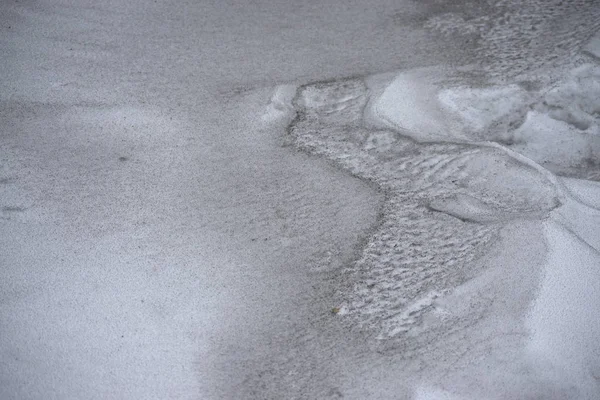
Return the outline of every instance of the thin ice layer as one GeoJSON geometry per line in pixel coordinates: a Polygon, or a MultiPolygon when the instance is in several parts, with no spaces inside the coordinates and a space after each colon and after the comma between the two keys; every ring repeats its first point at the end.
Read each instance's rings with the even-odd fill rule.
{"type": "Polygon", "coordinates": [[[399,73],[380,95],[368,105],[368,113],[376,125],[387,127],[422,142],[442,141],[449,142],[465,142],[480,145],[493,142],[522,155],[546,169],[567,176],[596,180],[600,179],[600,82],[600,65],[585,64],[569,71],[553,86],[534,88],[521,84],[471,86],[456,82],[450,73],[431,68],[399,73]]]}
{"type": "MultiPolygon", "coordinates": [[[[386,193],[387,200],[383,207],[379,228],[373,234],[360,257],[347,271],[351,286],[341,312],[349,315],[358,325],[375,329],[379,338],[412,337],[405,345],[416,345],[434,331],[452,323],[437,313],[436,301],[451,289],[464,282],[474,273],[472,262],[481,256],[503,222],[519,216],[539,218],[558,205],[556,190],[552,183],[535,169],[523,164],[499,149],[461,144],[419,144],[390,130],[370,127],[363,122],[363,111],[369,100],[369,92],[361,79],[353,79],[337,82],[319,83],[302,87],[294,103],[299,114],[288,130],[298,145],[314,153],[324,155],[355,175],[373,182],[386,193]],[[448,203],[455,196],[472,198],[486,212],[472,213],[468,219],[460,217],[469,211],[470,204],[448,203]]],[[[411,130],[421,123],[417,120],[412,120],[411,130]]]]}

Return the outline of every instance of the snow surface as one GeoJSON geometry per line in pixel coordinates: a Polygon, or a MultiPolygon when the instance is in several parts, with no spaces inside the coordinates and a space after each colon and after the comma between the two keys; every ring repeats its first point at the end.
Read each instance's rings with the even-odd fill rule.
{"type": "MultiPolygon", "coordinates": [[[[599,334],[596,325],[600,294],[594,274],[600,267],[597,251],[600,224],[592,207],[600,196],[592,182],[556,178],[555,172],[596,179],[598,113],[596,103],[599,98],[597,66],[589,63],[569,69],[549,85],[479,83],[480,87],[467,87],[460,71],[437,67],[402,71],[395,77],[380,75],[307,85],[300,90],[295,103],[299,112],[290,129],[296,144],[306,151],[326,157],[355,175],[371,181],[387,194],[381,222],[356,264],[350,269],[341,316],[375,335],[383,352],[401,351],[403,366],[409,371],[414,364],[431,363],[422,386],[416,385],[415,398],[596,398],[600,393],[595,364],[600,358],[594,350],[599,334]],[[560,290],[544,277],[558,275],[557,264],[570,274],[568,290],[560,290]],[[576,245],[550,229],[559,222],[584,243],[576,245]],[[465,349],[448,355],[444,345],[431,346],[437,339],[465,349]],[[576,293],[580,275],[588,277],[581,294],[576,293]],[[492,259],[477,252],[485,247],[494,249],[492,259]],[[565,345],[575,340],[585,343],[578,349],[565,345]],[[557,328],[565,320],[568,337],[557,328]],[[517,261],[529,258],[524,254],[535,254],[531,263],[517,261]],[[498,301],[508,305],[502,312],[497,306],[498,301]],[[565,254],[567,258],[556,260],[556,254],[565,254]],[[512,240],[497,238],[512,235],[512,240]],[[511,317],[504,321],[503,311],[511,317]]],[[[410,381],[417,374],[391,368],[392,372],[375,369],[369,379],[410,381]]],[[[360,392],[359,397],[388,397],[407,389],[382,385],[379,390],[360,392]]]]}
{"type": "Polygon", "coordinates": [[[595,34],[584,47],[584,51],[597,58],[598,59],[600,59],[600,34],[595,34]]]}
{"type": "Polygon", "coordinates": [[[63,0],[3,3],[1,9],[0,174],[0,399],[159,398],[541,399],[597,399],[600,395],[600,318],[600,217],[599,126],[600,72],[593,55],[600,21],[598,8],[586,0],[427,2],[391,1],[307,3],[262,1],[141,2],[63,0]]]}
{"type": "MultiPolygon", "coordinates": [[[[600,291],[600,243],[597,239],[600,223],[600,212],[596,212],[593,223],[588,226],[593,228],[586,231],[596,240],[595,247],[576,232],[551,222],[546,223],[544,227],[549,251],[541,287],[532,309],[529,323],[531,327],[532,337],[527,350],[544,365],[543,373],[548,375],[549,379],[571,386],[576,398],[597,399],[599,388],[597,377],[600,370],[600,319],[596,316],[600,305],[600,299],[598,295],[600,291]]],[[[575,223],[576,231],[580,225],[575,223]]],[[[600,196],[598,191],[595,196],[600,196]]]]}

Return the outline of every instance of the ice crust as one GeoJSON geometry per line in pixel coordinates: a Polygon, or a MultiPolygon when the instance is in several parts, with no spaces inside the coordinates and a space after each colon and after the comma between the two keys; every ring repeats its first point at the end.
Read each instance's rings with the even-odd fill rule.
{"type": "Polygon", "coordinates": [[[394,128],[403,134],[421,142],[441,141],[479,143],[495,142],[524,156],[553,172],[574,177],[596,180],[600,179],[600,118],[600,66],[593,64],[585,64],[572,70],[560,81],[549,87],[526,90],[518,85],[473,87],[450,85],[450,77],[440,78],[441,72],[428,69],[400,73],[377,100],[373,101],[369,114],[377,118],[386,126],[394,128]],[[419,92],[419,96],[412,96],[415,91],[419,92]]]}
{"type": "Polygon", "coordinates": [[[600,196],[597,185],[589,180],[599,179],[600,75],[598,65],[587,63],[567,71],[561,79],[546,87],[518,83],[466,86],[453,71],[437,68],[402,71],[393,79],[381,76],[315,83],[300,88],[294,102],[297,114],[288,131],[298,147],[327,158],[354,175],[374,183],[386,196],[379,223],[358,260],[344,270],[348,284],[340,317],[370,332],[387,347],[400,348],[406,355],[421,351],[433,340],[453,340],[458,332],[463,332],[467,343],[484,336],[492,353],[464,365],[473,372],[483,363],[497,376],[474,372],[476,378],[459,377],[456,369],[446,370],[446,375],[463,381],[448,392],[428,382],[415,392],[415,398],[436,399],[512,398],[520,393],[530,396],[595,399],[600,392],[597,381],[599,353],[596,345],[600,332],[595,316],[600,306],[600,290],[596,277],[600,262],[600,221],[597,216],[600,196]],[[517,257],[532,249],[537,261],[529,265],[515,262],[515,245],[499,239],[513,231],[524,246],[517,257]],[[506,296],[521,299],[506,307],[513,315],[501,329],[492,305],[506,296]],[[494,281],[496,275],[513,263],[520,266],[523,276],[494,281]],[[506,330],[506,339],[491,339],[497,331],[506,330]],[[490,298],[476,299],[483,291],[491,289],[490,298]],[[539,237],[536,245],[530,242],[532,229],[539,237]],[[474,379],[481,381],[481,391],[473,390],[474,379]],[[569,329],[553,328],[569,320],[569,329]],[[528,368],[528,374],[519,377],[518,368],[528,368]],[[513,228],[531,220],[527,229],[513,228]],[[510,382],[515,385],[510,389],[499,387],[510,382]],[[580,284],[585,294],[575,294],[580,284]],[[558,174],[581,179],[557,178],[558,174]],[[575,340],[582,346],[568,346],[575,340]],[[490,394],[484,388],[497,388],[490,394]]]}
{"type": "MultiPolygon", "coordinates": [[[[363,124],[363,110],[369,102],[369,93],[366,84],[359,78],[344,81],[314,84],[301,88],[295,102],[299,114],[290,127],[290,133],[299,146],[311,152],[328,157],[355,175],[373,182],[387,195],[380,225],[366,246],[362,256],[348,272],[354,285],[345,304],[348,314],[354,316],[360,325],[379,328],[378,337],[389,338],[409,332],[416,337],[423,317],[436,309],[433,302],[423,302],[431,293],[444,292],[464,282],[471,273],[469,266],[497,233],[499,225],[487,224],[493,222],[501,223],[516,218],[540,218],[559,205],[557,189],[543,174],[497,148],[476,146],[465,143],[445,143],[421,144],[402,135],[405,129],[392,130],[372,129],[363,124]]],[[[422,125],[413,119],[409,122],[411,130],[422,125]]],[[[384,98],[391,99],[390,91],[385,90],[384,98]]]]}

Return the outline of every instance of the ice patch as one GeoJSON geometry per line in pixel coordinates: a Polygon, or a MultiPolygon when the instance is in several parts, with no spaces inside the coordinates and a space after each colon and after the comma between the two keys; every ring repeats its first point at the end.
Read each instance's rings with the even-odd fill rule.
{"type": "Polygon", "coordinates": [[[534,212],[530,214],[511,210],[501,210],[474,197],[467,194],[460,193],[449,197],[434,200],[429,206],[434,210],[446,213],[455,217],[463,221],[467,221],[483,223],[488,223],[504,221],[514,219],[522,219],[533,218],[538,219],[543,217],[543,212],[538,213],[534,212]]]}
{"type": "MultiPolygon", "coordinates": [[[[435,67],[402,72],[390,81],[390,75],[310,84],[299,89],[294,105],[298,113],[287,132],[303,150],[326,157],[354,175],[372,183],[386,195],[379,223],[356,261],[343,270],[345,302],[334,310],[348,323],[373,333],[379,346],[394,348],[408,358],[431,347],[436,340],[451,338],[464,347],[464,354],[453,354],[446,344],[438,347],[446,352],[440,363],[448,361],[448,370],[464,381],[481,383],[487,388],[499,388],[490,398],[501,398],[506,393],[531,395],[593,393],[592,381],[578,370],[564,379],[544,372],[545,356],[529,360],[523,354],[528,334],[523,321],[537,285],[545,251],[539,227],[550,217],[594,255],[600,245],[599,218],[589,210],[584,213],[570,198],[572,193],[594,205],[589,190],[557,178],[553,172],[565,171],[573,175],[590,177],[599,153],[596,149],[599,91],[597,67],[587,65],[574,70],[554,87],[544,86],[544,81],[520,81],[508,84],[477,81],[477,87],[466,84],[459,73],[435,67]],[[491,246],[505,227],[520,224],[529,226],[519,238],[500,250],[491,246]],[[476,373],[481,365],[500,373],[501,377],[476,373]],[[455,365],[467,366],[474,377],[466,379],[455,365]],[[484,256],[493,247],[493,257],[484,256]]],[[[454,398],[452,393],[427,387],[417,394],[423,398],[454,398]]],[[[569,293],[550,294],[553,303],[569,293]]],[[[566,318],[576,324],[578,315],[566,318]]],[[[579,253],[582,247],[569,246],[579,253]]],[[[592,336],[583,332],[584,341],[592,336]]],[[[474,392],[467,388],[459,394],[474,392]]]]}
{"type": "MultiPolygon", "coordinates": [[[[398,110],[402,115],[411,116],[403,107],[392,104],[392,91],[388,91],[388,107],[378,107],[379,100],[371,101],[366,83],[360,79],[312,84],[300,89],[294,103],[298,114],[288,130],[296,145],[309,152],[325,156],[353,174],[376,184],[386,195],[379,228],[373,233],[360,258],[345,271],[352,287],[345,295],[344,311],[357,325],[374,330],[375,336],[384,339],[412,337],[415,345],[422,339],[417,333],[428,332],[447,323],[444,312],[432,305],[427,293],[441,293],[463,283],[473,262],[493,238],[500,224],[515,217],[542,218],[560,203],[554,180],[541,168],[509,150],[489,144],[475,146],[465,143],[417,143],[405,136],[414,132],[387,129],[365,120],[364,115],[382,109],[395,118],[391,110],[398,110]],[[466,217],[458,221],[448,215],[466,217]],[[453,198],[462,200],[452,203],[447,200],[453,198]],[[470,197],[478,200],[466,201],[470,197]]],[[[424,120],[411,120],[413,129],[429,116],[416,108],[424,120]]]]}
{"type": "Polygon", "coordinates": [[[285,84],[276,87],[269,103],[262,117],[263,121],[267,122],[290,117],[294,109],[292,105],[292,101],[296,93],[297,85],[285,84]]]}
{"type": "MultiPolygon", "coordinates": [[[[561,397],[595,399],[600,391],[598,380],[600,373],[600,320],[596,315],[600,305],[600,207],[598,185],[580,180],[557,178],[552,172],[600,180],[600,69],[593,65],[584,65],[572,70],[553,87],[524,87],[516,84],[475,88],[453,84],[449,79],[436,81],[423,71],[401,73],[371,106],[369,115],[380,120],[380,125],[425,143],[408,161],[402,162],[394,151],[402,140],[386,147],[390,158],[395,157],[394,168],[385,172],[389,182],[407,172],[421,189],[435,187],[436,197],[420,196],[432,210],[450,215],[468,223],[498,224],[510,220],[539,219],[552,218],[543,225],[549,253],[541,288],[528,321],[532,333],[526,356],[521,347],[510,347],[511,362],[520,364],[530,371],[520,384],[526,393],[554,393],[561,397]],[[448,141],[447,150],[420,158],[440,145],[439,141],[448,141]],[[462,150],[449,151],[452,142],[456,146],[473,146],[470,151],[462,150]],[[441,185],[442,180],[455,185],[441,185]]],[[[369,256],[360,260],[357,267],[369,270],[363,275],[367,287],[356,286],[359,300],[355,300],[349,312],[367,312],[369,322],[378,321],[374,316],[385,318],[380,338],[424,336],[449,320],[456,321],[457,316],[474,311],[459,310],[455,313],[443,307],[448,301],[431,299],[421,294],[435,292],[421,282],[429,273],[429,269],[413,281],[411,258],[427,255],[425,248],[417,247],[419,254],[401,253],[402,257],[383,252],[386,241],[394,241],[393,234],[378,232],[384,240],[372,240],[373,248],[365,251],[369,256]],[[410,287],[393,282],[392,276],[417,286],[421,295],[414,297],[410,287]],[[373,267],[393,260],[394,267],[373,267]],[[393,313],[381,310],[385,308],[399,311],[393,313]]],[[[442,398],[451,394],[434,391],[430,396],[442,398]]],[[[436,281],[447,279],[449,274],[435,274],[436,281]]],[[[504,379],[514,380],[512,369],[508,369],[504,379]]],[[[491,394],[492,398],[503,398],[501,394],[491,394]]],[[[401,228],[406,233],[408,224],[404,223],[401,228]]],[[[461,268],[473,262],[469,258],[461,268]]],[[[496,368],[504,368],[498,359],[496,368]]],[[[491,385],[492,377],[483,378],[491,385]]],[[[509,346],[501,340],[499,346],[509,346]]],[[[410,183],[402,182],[406,189],[410,183]]]]}
{"type": "Polygon", "coordinates": [[[592,128],[596,134],[600,133],[597,129],[598,119],[600,116],[600,66],[590,64],[586,64],[572,70],[564,81],[547,93],[542,104],[542,108],[546,110],[552,118],[563,121],[571,125],[580,130],[587,130],[592,128]]]}
{"type": "Polygon", "coordinates": [[[517,85],[509,85],[504,87],[474,88],[465,87],[441,90],[438,95],[439,100],[446,111],[459,117],[461,123],[460,128],[466,136],[476,140],[492,140],[507,141],[506,132],[520,125],[525,116],[528,106],[532,101],[531,95],[517,85]]]}
{"type": "Polygon", "coordinates": [[[553,119],[550,115],[534,111],[529,112],[523,125],[512,133],[513,145],[509,147],[519,153],[524,155],[550,170],[559,173],[593,179],[600,176],[594,165],[600,157],[600,136],[582,132],[571,125],[559,120],[553,119]]]}
{"type": "Polygon", "coordinates": [[[397,130],[405,135],[421,141],[429,141],[442,140],[454,137],[455,133],[447,122],[448,119],[436,97],[438,88],[435,76],[443,75],[442,71],[430,69],[422,69],[400,73],[396,78],[385,90],[372,106],[371,113],[382,122],[384,126],[397,130]]]}
{"type": "Polygon", "coordinates": [[[545,87],[535,90],[526,90],[518,84],[473,88],[453,83],[449,72],[437,71],[431,68],[401,73],[367,109],[369,117],[379,121],[379,126],[389,128],[422,142],[440,141],[472,143],[479,146],[495,142],[526,157],[530,160],[556,173],[588,179],[600,179],[600,101],[600,66],[586,64],[572,70],[565,78],[553,87],[545,87]]]}

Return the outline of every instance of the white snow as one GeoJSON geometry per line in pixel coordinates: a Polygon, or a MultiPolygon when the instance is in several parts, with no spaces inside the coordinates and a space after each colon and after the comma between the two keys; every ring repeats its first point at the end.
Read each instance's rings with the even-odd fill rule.
{"type": "Polygon", "coordinates": [[[407,136],[423,141],[431,141],[455,138],[455,132],[448,123],[448,118],[444,113],[436,96],[438,88],[435,83],[444,76],[444,70],[427,68],[420,70],[413,70],[399,73],[392,83],[387,86],[384,91],[369,108],[375,119],[379,119],[381,124],[398,130],[407,136]]]}
{"type": "Polygon", "coordinates": [[[544,166],[551,168],[570,168],[575,167],[581,163],[582,159],[592,157],[589,134],[581,132],[564,122],[551,118],[548,114],[533,111],[528,113],[526,120],[521,127],[514,132],[514,144],[513,149],[533,159],[544,166]]]}
{"type": "Polygon", "coordinates": [[[595,209],[600,210],[600,197],[596,196],[595,195],[600,188],[600,182],[568,178],[563,178],[562,181],[572,197],[574,197],[577,201],[595,209]]]}
{"type": "MultiPolygon", "coordinates": [[[[579,393],[577,397],[583,399],[596,399],[600,389],[597,378],[600,373],[600,320],[597,315],[600,308],[600,243],[597,238],[600,237],[600,211],[590,215],[586,215],[586,219],[593,218],[593,222],[584,227],[576,221],[569,221],[572,227],[566,228],[552,221],[546,223],[544,227],[548,248],[548,256],[541,288],[535,301],[528,321],[532,334],[528,350],[544,367],[543,372],[550,379],[568,386],[575,386],[579,393]],[[586,237],[595,239],[591,244],[586,237]],[[582,227],[585,237],[579,232],[582,227]]],[[[581,208],[584,206],[572,204],[571,207],[581,208]]],[[[600,197],[600,191],[596,191],[595,198],[600,197]]],[[[577,214],[586,213],[584,209],[577,214]]]]}
{"type": "Polygon", "coordinates": [[[460,400],[465,398],[454,396],[452,394],[442,390],[425,387],[419,387],[415,394],[414,400],[460,400]]]}
{"type": "MultiPolygon", "coordinates": [[[[375,219],[378,197],[367,185],[319,161],[280,145],[295,85],[271,87],[303,77],[336,73],[368,67],[372,60],[356,61],[356,53],[329,52],[306,34],[339,37],[323,28],[323,19],[353,19],[364,10],[344,9],[315,15],[314,6],[288,13],[290,5],[159,2],[76,1],[3,2],[1,6],[0,181],[0,399],[150,399],[245,398],[260,385],[246,384],[278,365],[282,375],[270,380],[266,394],[293,377],[286,373],[295,365],[284,355],[304,350],[304,366],[326,353],[328,360],[310,368],[335,377],[336,355],[317,349],[327,345],[297,338],[311,333],[306,315],[329,315],[333,300],[323,294],[328,281],[305,267],[316,255],[330,250],[344,260],[351,254],[361,235],[375,219]],[[264,34],[270,30],[281,32],[280,20],[288,14],[294,35],[264,34]],[[267,118],[261,118],[272,98],[267,118]]],[[[368,27],[377,15],[376,9],[362,20],[368,27]]],[[[317,393],[330,387],[311,384],[317,393]]],[[[374,53],[388,54],[385,43],[374,53]]]]}

